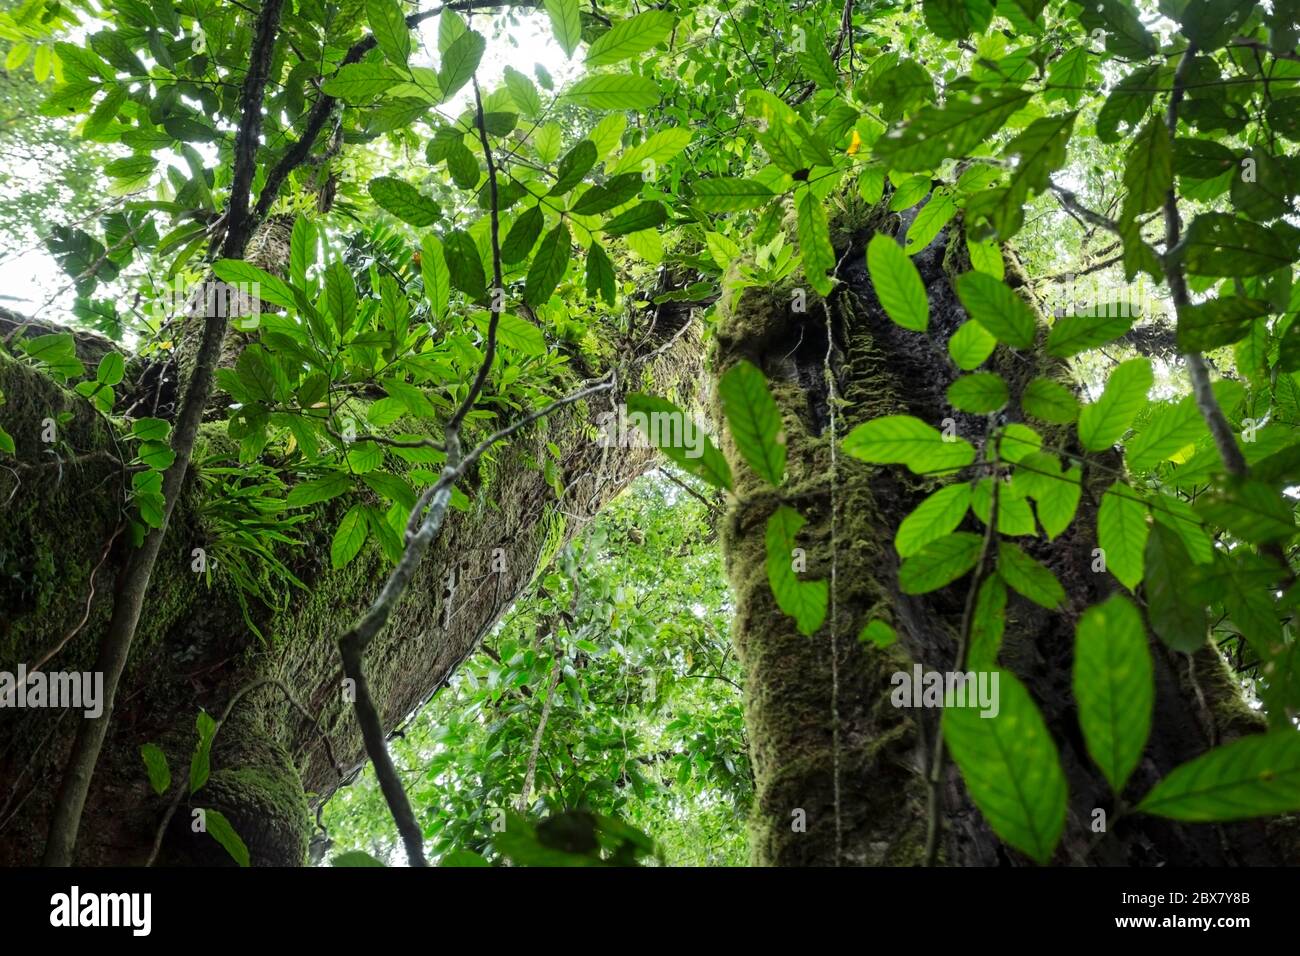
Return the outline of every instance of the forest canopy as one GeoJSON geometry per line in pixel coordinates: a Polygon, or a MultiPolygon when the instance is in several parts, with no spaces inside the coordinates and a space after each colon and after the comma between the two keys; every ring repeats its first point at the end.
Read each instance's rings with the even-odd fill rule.
{"type": "Polygon", "coordinates": [[[0,549],[0,674],[22,674],[0,709],[0,861],[10,864],[369,865],[1267,865],[1300,860],[1300,656],[1294,630],[1300,441],[1300,4],[1295,0],[746,0],[450,0],[21,0],[0,14],[0,549]],[[96,715],[26,691],[59,675],[103,697],[96,715]]]}

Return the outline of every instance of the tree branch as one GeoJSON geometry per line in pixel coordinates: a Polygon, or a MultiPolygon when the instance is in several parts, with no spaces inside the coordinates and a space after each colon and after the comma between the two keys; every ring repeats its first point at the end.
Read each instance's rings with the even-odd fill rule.
{"type": "MultiPolygon", "coordinates": [[[[164,507],[160,526],[151,531],[140,548],[131,554],[119,584],[112,617],[94,668],[104,675],[104,710],[99,717],[82,721],[64,772],[51,823],[43,861],[46,866],[71,866],[81,817],[97,760],[106,736],[118,684],[126,664],[145,597],[166,529],[183,485],[227,330],[225,309],[213,309],[219,314],[206,316],[194,368],[180,408],[171,447],[175,457],[163,480],[164,507]]],[[[236,137],[232,190],[228,205],[228,226],[221,252],[226,258],[240,258],[251,230],[248,193],[254,174],[256,152],[261,135],[263,98],[278,33],[283,0],[265,0],[255,25],[249,67],[243,88],[241,121],[236,137]]]]}

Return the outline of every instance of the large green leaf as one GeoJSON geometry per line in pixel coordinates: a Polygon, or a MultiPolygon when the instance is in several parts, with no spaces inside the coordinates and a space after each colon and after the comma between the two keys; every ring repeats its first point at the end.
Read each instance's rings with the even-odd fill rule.
{"type": "Polygon", "coordinates": [[[732,485],[732,475],[728,463],[709,437],[675,404],[657,396],[635,393],[627,396],[626,405],[632,423],[644,433],[652,446],[664,452],[667,457],[684,470],[701,478],[717,488],[730,489],[732,485]]]}
{"type": "Polygon", "coordinates": [[[929,316],[928,300],[920,274],[911,260],[894,239],[882,234],[876,234],[869,242],[866,255],[868,268],[873,288],[882,306],[893,321],[904,328],[920,332],[927,331],[929,316]]]}
{"type": "Polygon", "coordinates": [[[811,635],[819,629],[825,617],[828,601],[828,583],[824,580],[809,581],[798,578],[795,568],[798,549],[795,537],[807,521],[793,508],[782,505],[769,517],[765,538],[768,579],[776,601],[782,611],[794,618],[801,633],[811,635]]]}
{"type": "Polygon", "coordinates": [[[550,19],[557,41],[567,56],[571,57],[581,40],[581,20],[578,0],[544,0],[544,7],[550,19]]]}
{"type": "Polygon", "coordinates": [[[1036,329],[1036,319],[1031,309],[1012,289],[994,277],[983,272],[971,271],[959,277],[956,284],[959,297],[968,314],[1001,341],[1016,348],[1026,349],[1032,346],[1036,329]]]}
{"type": "Polygon", "coordinates": [[[1106,449],[1121,439],[1138,413],[1145,405],[1153,380],[1151,361],[1146,358],[1135,358],[1122,363],[1111,372],[1103,393],[1096,402],[1084,406],[1080,413],[1077,429],[1080,441],[1086,450],[1095,451],[1106,449]]]}
{"type": "Polygon", "coordinates": [[[617,110],[646,110],[656,105],[660,99],[660,89],[654,81],[646,77],[627,74],[597,74],[578,80],[563,93],[562,97],[582,106],[594,109],[617,110]]]}
{"type": "Polygon", "coordinates": [[[929,105],[923,108],[907,123],[886,133],[873,145],[874,154],[893,169],[901,171],[920,171],[934,169],[946,158],[964,156],[1001,128],[1012,113],[1026,104],[1033,92],[1029,90],[1006,89],[994,91],[983,91],[963,95],[953,94],[943,106],[929,105]]]}
{"type": "Polygon", "coordinates": [[[904,560],[899,570],[899,583],[903,592],[909,594],[923,594],[939,589],[962,577],[975,567],[983,544],[982,537],[970,532],[957,532],[932,541],[904,560]]]}
{"type": "Polygon", "coordinates": [[[1043,865],[1049,861],[1060,838],[1066,817],[1067,787],[1057,748],[1036,705],[1027,690],[1011,672],[999,670],[997,716],[983,717],[979,706],[968,699],[965,706],[946,705],[942,717],[942,733],[974,802],[999,838],[1043,865]]]}
{"type": "Polygon", "coordinates": [[[1148,607],[1148,619],[1153,631],[1174,650],[1192,653],[1204,645],[1208,632],[1205,607],[1187,592],[1188,570],[1193,564],[1178,535],[1162,524],[1157,523],[1149,529],[1144,564],[1144,591],[1148,607]]]}
{"type": "Polygon", "coordinates": [[[356,557],[365,541],[367,534],[367,526],[363,505],[358,504],[352,506],[344,516],[333,537],[331,545],[331,565],[336,569],[343,567],[356,557]]]}
{"type": "Polygon", "coordinates": [[[369,194],[379,206],[400,219],[416,227],[425,227],[431,225],[441,217],[441,209],[435,201],[423,195],[417,188],[402,180],[392,177],[382,176],[371,180],[368,185],[369,194]]]}
{"type": "Polygon", "coordinates": [[[1300,811],[1300,733],[1290,727],[1264,735],[1248,736],[1220,746],[1174,769],[1155,786],[1137,806],[1139,811],[1189,822],[1218,822],[1300,811]]]}
{"type": "Polygon", "coordinates": [[[672,32],[675,22],[674,16],[665,10],[649,10],[619,22],[589,46],[585,62],[587,67],[606,65],[633,57],[666,40],[672,32]]]}
{"type": "Polygon", "coordinates": [[[983,372],[962,376],[954,380],[947,390],[947,400],[953,408],[970,413],[985,414],[996,411],[1005,406],[1009,399],[1009,392],[1006,384],[1000,375],[990,372],[983,372]]]}
{"type": "Polygon", "coordinates": [[[998,555],[998,571],[1008,586],[1030,600],[1050,610],[1058,609],[1064,602],[1066,596],[1064,590],[1051,570],[1025,553],[1015,543],[1000,541],[998,555]]]}
{"type": "Polygon", "coordinates": [[[406,66],[411,50],[411,36],[399,3],[395,0],[366,0],[366,11],[371,30],[381,50],[388,59],[399,66],[406,66]]]}
{"type": "Polygon", "coordinates": [[[892,415],[871,420],[856,427],[844,438],[843,447],[846,453],[869,463],[888,464],[903,464],[916,474],[930,474],[958,469],[973,464],[976,449],[961,437],[948,438],[933,427],[912,416],[892,415]]]}
{"type": "Polygon", "coordinates": [[[953,532],[965,516],[971,499],[971,489],[969,483],[959,482],[941,488],[922,501],[900,524],[895,536],[895,548],[900,556],[906,558],[916,553],[924,546],[953,532]]]}
{"type": "Polygon", "coordinates": [[[1134,491],[1121,481],[1115,481],[1104,494],[1098,512],[1098,544],[1104,554],[1107,569],[1132,592],[1142,580],[1144,571],[1144,558],[1149,528],[1147,520],[1147,506],[1134,491]]]}
{"type": "Polygon", "coordinates": [[[1090,755],[1106,777],[1114,793],[1120,794],[1140,759],[1150,731],[1154,701],[1153,665],[1140,612],[1124,597],[1116,595],[1084,612],[1076,631],[1073,689],[1079,712],[1079,721],[1090,755]]]}
{"type": "Polygon", "coordinates": [[[471,30],[459,36],[451,45],[443,55],[438,74],[438,82],[444,100],[448,99],[469,81],[477,69],[486,47],[486,39],[480,34],[471,30]]]}
{"type": "Polygon", "coordinates": [[[803,259],[804,272],[809,284],[820,295],[827,296],[833,287],[833,280],[828,274],[835,269],[836,259],[829,232],[827,216],[823,204],[811,188],[802,188],[797,196],[797,220],[799,244],[803,259]]]}
{"type": "Polygon", "coordinates": [[[551,297],[567,269],[571,253],[571,238],[567,225],[561,220],[542,240],[528,272],[525,284],[524,298],[527,303],[535,307],[545,304],[551,297]]]}
{"type": "Polygon", "coordinates": [[[227,818],[216,809],[206,808],[203,812],[205,830],[211,836],[224,848],[240,867],[250,867],[250,855],[247,847],[227,818]]]}
{"type": "Polygon", "coordinates": [[[786,460],[786,443],[780,412],[768,388],[766,378],[760,370],[750,362],[742,360],[728,369],[719,382],[719,397],[736,447],[755,472],[772,486],[778,487],[782,484],[786,460]]]}

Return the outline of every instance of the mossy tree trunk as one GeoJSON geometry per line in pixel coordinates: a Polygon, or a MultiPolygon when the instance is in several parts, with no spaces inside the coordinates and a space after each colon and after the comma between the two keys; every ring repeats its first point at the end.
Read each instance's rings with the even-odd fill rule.
{"type": "MultiPolygon", "coordinates": [[[[266,641],[257,640],[243,620],[237,593],[219,570],[210,589],[193,569],[193,549],[212,545],[203,517],[201,466],[192,469],[165,539],[80,829],[76,861],[89,864],[143,864],[168,801],[151,792],[139,747],[155,742],[166,752],[175,788],[186,784],[199,708],[217,716],[237,690],[262,677],[282,682],[317,720],[347,775],[361,767],[366,755],[342,677],[336,639],[375,598],[390,568],[372,543],[341,571],[330,567],[330,536],[353,499],[335,499],[316,520],[294,529],[304,545],[282,555],[307,588],[291,592],[284,611],[253,610],[266,641]]],[[[650,449],[601,446],[593,423],[621,397],[607,393],[566,408],[505,444],[461,486],[471,501],[469,510],[452,512],[390,623],[367,651],[367,676],[386,728],[391,730],[439,690],[566,541],[655,459],[650,449]],[[548,442],[561,451],[550,479],[537,464],[549,458],[548,442]]],[[[46,669],[89,671],[112,610],[114,580],[130,548],[120,528],[129,478],[121,472],[111,428],[84,401],[33,368],[0,354],[0,422],[16,441],[16,459],[0,475],[0,670],[14,672],[72,635],[46,669]],[[43,440],[41,422],[71,411],[53,446],[43,440]]],[[[311,722],[270,684],[245,696],[216,738],[210,782],[174,816],[159,863],[231,863],[215,840],[191,831],[191,809],[213,807],[225,814],[250,848],[254,864],[302,864],[311,830],[309,812],[342,782],[311,722]]],[[[62,764],[80,713],[40,709],[0,709],[0,865],[39,862],[62,764]]],[[[689,401],[703,373],[698,330],[692,327],[638,371],[647,382],[628,382],[630,388],[680,389],[689,401]]],[[[269,271],[280,271],[288,254],[274,218],[251,243],[250,258],[269,271]]],[[[195,456],[233,453],[217,397],[195,456]]],[[[233,364],[247,336],[231,333],[222,361],[233,364]]],[[[665,341],[658,335],[643,347],[653,351],[665,341]]]]}
{"type": "MultiPolygon", "coordinates": [[[[948,230],[913,258],[927,287],[931,319],[925,335],[904,330],[884,316],[865,267],[865,244],[875,230],[901,236],[906,226],[895,216],[857,211],[859,226],[836,237],[841,283],[826,302],[796,290],[746,290],[723,306],[713,367],[715,380],[737,361],[747,359],[765,371],[782,412],[789,457],[785,486],[779,496],[752,472],[729,442],[724,448],[738,481],[722,539],[737,606],[733,635],[745,670],[748,726],[757,786],[751,829],[753,860],[764,865],[911,865],[922,861],[929,817],[926,779],[939,711],[893,707],[890,677],[919,663],[928,670],[953,671],[967,579],[920,598],[899,592],[893,535],[901,520],[939,481],[914,476],[896,467],[872,467],[831,449],[853,427],[880,415],[908,413],[939,428],[948,417],[977,448],[986,434],[986,419],[952,411],[944,393],[959,371],[948,358],[946,341],[966,317],[949,280],[970,268],[959,234],[948,230]],[[765,567],[764,525],[782,501],[808,519],[797,542],[806,552],[806,578],[833,578],[830,614],[819,633],[805,638],[774,602],[765,567]],[[875,616],[895,626],[901,640],[886,650],[857,640],[862,627],[875,616]]],[[[1022,678],[1039,704],[1060,751],[1071,794],[1066,831],[1053,862],[1072,865],[1248,864],[1294,862],[1299,853],[1294,820],[1193,828],[1139,815],[1113,821],[1116,808],[1104,779],[1089,760],[1078,728],[1070,682],[1074,627],[1083,610],[1117,588],[1108,575],[1091,571],[1097,503],[1110,478],[1085,468],[1083,497],[1072,529],[1051,543],[1040,537],[1025,548],[1052,568],[1070,595],[1064,612],[1050,613],[1012,594],[1000,662],[1022,678]],[[1094,833],[1095,809],[1107,812],[1109,833],[1094,833]]],[[[1151,740],[1126,793],[1131,803],[1170,769],[1222,740],[1263,729],[1263,721],[1242,702],[1238,687],[1210,645],[1192,659],[1153,642],[1157,695],[1151,740]]],[[[940,862],[964,865],[1022,864],[1027,860],[1001,845],[969,799],[951,762],[942,783],[940,862]]],[[[1044,353],[1008,355],[1001,348],[993,360],[1014,394],[1035,374],[1063,375],[1044,353]]],[[[1068,428],[1044,433],[1048,443],[1081,454],[1068,428]]],[[[983,531],[968,514],[966,530],[983,531]]],[[[1024,285],[1012,269],[1011,285],[1024,285]]]]}

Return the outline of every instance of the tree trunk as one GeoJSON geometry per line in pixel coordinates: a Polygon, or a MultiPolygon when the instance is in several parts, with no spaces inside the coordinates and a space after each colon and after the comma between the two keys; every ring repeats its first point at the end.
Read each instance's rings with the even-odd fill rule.
{"type": "MultiPolygon", "coordinates": [[[[293,592],[283,613],[255,612],[266,642],[258,641],[242,619],[237,593],[219,573],[211,590],[192,569],[192,549],[207,545],[196,466],[192,469],[165,539],[81,825],[76,862],[91,865],[144,863],[168,801],[151,791],[139,747],[154,742],[166,751],[174,787],[186,785],[199,707],[217,717],[238,689],[263,677],[281,681],[317,720],[347,776],[364,764],[365,752],[342,677],[336,638],[376,596],[390,568],[373,544],[341,571],[331,570],[329,540],[350,500],[336,498],[317,519],[295,529],[305,544],[284,557],[307,589],[293,592]]],[[[451,513],[391,622],[366,652],[366,667],[372,694],[390,731],[438,691],[536,575],[583,524],[655,460],[651,449],[600,446],[593,436],[596,416],[622,398],[608,393],[564,409],[501,447],[489,467],[480,466],[461,487],[473,503],[468,511],[451,513]],[[548,441],[560,448],[561,500],[538,464],[549,456],[548,441]]],[[[129,482],[121,472],[110,428],[84,401],[36,370],[0,354],[0,422],[16,441],[16,461],[0,475],[0,669],[15,672],[74,634],[44,669],[59,671],[89,670],[112,609],[113,580],[130,547],[118,529],[129,482]],[[71,412],[53,447],[41,440],[42,420],[71,412]],[[103,556],[90,599],[90,575],[103,556]]],[[[300,865],[310,836],[309,807],[319,805],[341,782],[318,732],[278,688],[268,684],[245,696],[217,735],[209,783],[175,815],[159,858],[161,864],[228,864],[231,860],[211,837],[191,831],[192,808],[214,808],[225,814],[251,850],[253,864],[300,865]]],[[[63,761],[80,713],[40,709],[0,709],[0,865],[38,862],[63,761]]],[[[655,386],[693,394],[702,373],[698,328],[690,328],[642,369],[655,386]]],[[[222,420],[205,425],[195,462],[206,454],[234,452],[222,420]]],[[[644,348],[653,350],[681,325],[658,330],[644,348]]],[[[240,333],[233,333],[222,364],[237,358],[240,333]]]]}
{"type": "MultiPolygon", "coordinates": [[[[757,784],[750,839],[755,863],[785,865],[911,865],[923,861],[928,819],[926,776],[939,712],[892,707],[890,676],[920,663],[926,670],[953,671],[968,577],[924,597],[900,593],[893,537],[900,520],[942,480],[916,477],[897,467],[874,467],[831,450],[856,425],[885,414],[910,414],[937,427],[952,417],[960,434],[978,447],[988,426],[984,418],[952,411],[945,390],[959,373],[947,355],[946,341],[966,317],[949,279],[971,268],[956,230],[947,230],[914,258],[928,292],[931,319],[927,334],[906,331],[888,320],[872,290],[865,266],[865,244],[875,231],[901,236],[907,225],[896,216],[858,209],[836,238],[841,284],[825,303],[790,289],[747,289],[722,307],[714,378],[744,358],[763,368],[783,416],[789,460],[780,498],[754,474],[729,442],[723,447],[737,477],[737,493],[721,536],[737,605],[733,635],[746,673],[747,721],[757,784]],[[764,534],[767,518],[783,500],[808,519],[797,542],[806,550],[807,578],[834,580],[828,622],[810,639],[775,604],[766,573],[764,534]],[[885,650],[857,638],[863,626],[876,616],[895,626],[901,640],[885,650]],[[840,402],[829,398],[828,368],[840,402]]],[[[1091,572],[1098,498],[1111,479],[1085,466],[1083,499],[1072,527],[1055,541],[1020,539],[1029,552],[1052,568],[1070,595],[1065,610],[1052,614],[1012,594],[1000,663],[1020,676],[1038,702],[1059,749],[1071,794],[1065,832],[1053,862],[1076,865],[1275,864],[1300,858],[1294,819],[1227,826],[1184,826],[1136,814],[1094,833],[1095,808],[1116,813],[1106,782],[1089,760],[1077,723],[1070,682],[1075,625],[1082,611],[1118,587],[1107,574],[1091,572]]],[[[1192,658],[1154,643],[1157,697],[1150,742],[1125,794],[1131,804],[1165,773],[1215,743],[1265,728],[1210,644],[1192,658]]],[[[943,781],[941,862],[957,865],[1021,865],[1026,858],[1001,845],[970,801],[950,760],[943,781]]],[[[1035,375],[1063,372],[1043,352],[1015,356],[1000,348],[992,360],[1015,394],[1035,375]]],[[[1041,430],[1047,443],[1081,455],[1070,429],[1041,430]]],[[[968,514],[967,530],[983,531],[968,514]]]]}

